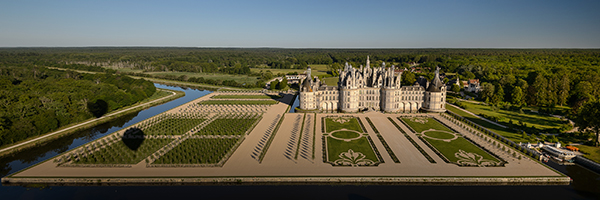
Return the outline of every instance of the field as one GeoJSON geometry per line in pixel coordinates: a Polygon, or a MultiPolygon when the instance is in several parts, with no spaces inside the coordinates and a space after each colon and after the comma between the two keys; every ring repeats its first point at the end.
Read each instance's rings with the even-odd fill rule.
{"type": "Polygon", "coordinates": [[[207,100],[199,103],[199,104],[204,105],[271,105],[276,104],[279,102],[272,100],[207,100]]]}
{"type": "Polygon", "coordinates": [[[325,117],[326,128],[326,132],[328,133],[333,131],[340,130],[344,129],[357,131],[362,133],[363,131],[358,121],[355,117],[337,117],[333,118],[327,117],[326,119],[325,117]]]}
{"type": "Polygon", "coordinates": [[[326,77],[328,78],[323,78],[320,80],[328,86],[336,86],[338,85],[339,77],[326,77]]]}
{"type": "Polygon", "coordinates": [[[258,77],[245,75],[233,75],[229,74],[211,73],[204,73],[182,72],[147,72],[144,74],[159,75],[171,75],[179,77],[180,76],[184,75],[188,77],[188,78],[193,77],[208,79],[219,80],[233,80],[240,83],[251,84],[255,84],[258,79],[258,77]]]}
{"type": "MultiPolygon", "coordinates": [[[[307,70],[303,69],[280,69],[260,68],[251,68],[251,72],[254,73],[260,72],[262,70],[263,72],[269,70],[273,73],[274,77],[275,76],[280,73],[282,73],[286,74],[295,72],[299,74],[303,74],[307,70]]],[[[309,65],[311,68],[311,74],[314,76],[318,76],[327,75],[328,70],[327,69],[327,65],[309,65]]]]}
{"type": "MultiPolygon", "coordinates": [[[[524,122],[528,127],[534,126],[537,128],[547,129],[548,128],[560,128],[560,125],[564,123],[563,121],[555,117],[528,112],[520,113],[516,111],[512,111],[500,109],[497,111],[493,111],[491,107],[485,105],[466,102],[460,102],[467,106],[467,110],[475,114],[480,115],[492,116],[500,118],[499,122],[508,123],[511,118],[513,123],[520,122],[524,122]]],[[[446,107],[451,107],[450,105],[446,107]]]]}

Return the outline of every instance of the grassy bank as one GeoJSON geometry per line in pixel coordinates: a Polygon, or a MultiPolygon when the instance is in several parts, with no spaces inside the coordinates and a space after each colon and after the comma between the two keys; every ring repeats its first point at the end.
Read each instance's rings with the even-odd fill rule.
{"type": "Polygon", "coordinates": [[[88,119],[88,120],[64,126],[59,129],[55,131],[34,137],[8,145],[2,146],[2,149],[28,142],[45,136],[54,133],[61,132],[50,137],[45,138],[38,141],[29,143],[7,151],[0,152],[0,157],[6,156],[15,153],[34,147],[46,144],[46,143],[60,138],[71,134],[81,130],[87,129],[112,120],[119,117],[132,113],[140,111],[150,107],[164,103],[176,99],[180,97],[185,96],[185,92],[163,89],[159,89],[156,93],[149,98],[143,101],[130,106],[124,107],[118,110],[104,114],[108,117],[96,118],[88,119]],[[171,94],[175,91],[175,95],[173,95],[160,101],[147,104],[149,105],[139,106],[140,105],[158,99],[169,96],[165,94],[171,94]],[[110,116],[113,113],[119,112],[126,109],[132,108],[133,107],[137,107],[125,112],[110,116]],[[70,128],[76,126],[83,123],[87,123],[87,124],[80,126],[76,128],[70,128]],[[165,90],[162,92],[158,91],[165,90]],[[90,121],[94,122],[88,123],[90,121]]]}

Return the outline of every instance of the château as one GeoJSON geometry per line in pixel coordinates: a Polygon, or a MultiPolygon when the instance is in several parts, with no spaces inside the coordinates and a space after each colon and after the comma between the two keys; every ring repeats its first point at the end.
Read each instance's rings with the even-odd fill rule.
{"type": "Polygon", "coordinates": [[[408,113],[417,112],[420,110],[427,112],[445,112],[446,87],[439,78],[439,68],[436,69],[434,78],[431,82],[420,76],[413,85],[401,86],[401,72],[395,73],[395,66],[386,67],[384,62],[381,67],[371,67],[369,58],[367,56],[366,67],[361,66],[357,69],[346,63],[344,68],[339,70],[340,74],[338,82],[338,86],[328,86],[321,83],[318,77],[312,77],[310,66],[307,70],[307,75],[300,86],[299,99],[299,108],[305,110],[335,111],[348,112],[355,112],[371,110],[390,112],[399,112],[408,113]]]}

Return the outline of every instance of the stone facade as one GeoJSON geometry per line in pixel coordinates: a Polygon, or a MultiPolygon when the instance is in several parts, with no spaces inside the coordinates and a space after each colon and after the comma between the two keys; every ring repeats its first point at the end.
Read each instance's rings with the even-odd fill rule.
{"type": "Polygon", "coordinates": [[[426,79],[422,78],[416,81],[414,85],[406,86],[401,86],[401,73],[395,73],[395,66],[386,68],[384,63],[379,67],[371,67],[369,59],[367,57],[366,67],[354,68],[346,63],[345,67],[340,72],[338,86],[330,86],[322,85],[317,77],[312,78],[310,67],[307,71],[307,77],[300,86],[299,103],[300,109],[307,110],[354,112],[369,110],[374,110],[388,112],[416,112],[422,109],[429,112],[444,112],[445,108],[446,88],[439,78],[439,68],[436,72],[434,80],[430,84],[426,79]]]}

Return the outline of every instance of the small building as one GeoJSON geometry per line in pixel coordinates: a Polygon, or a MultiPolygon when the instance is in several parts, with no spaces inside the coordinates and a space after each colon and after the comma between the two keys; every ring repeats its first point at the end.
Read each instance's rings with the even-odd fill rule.
{"type": "Polygon", "coordinates": [[[467,85],[465,89],[466,91],[470,92],[477,93],[481,90],[480,83],[479,79],[470,79],[469,81],[468,79],[467,85]]]}

